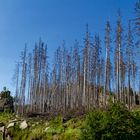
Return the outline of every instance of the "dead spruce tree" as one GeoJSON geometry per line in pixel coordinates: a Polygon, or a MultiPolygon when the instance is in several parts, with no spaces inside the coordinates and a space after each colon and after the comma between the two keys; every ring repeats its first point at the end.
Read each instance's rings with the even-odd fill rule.
{"type": "MultiPolygon", "coordinates": [[[[139,52],[140,54],[139,48],[140,50],[140,0],[139,0],[136,2],[135,9],[135,17],[134,21],[135,25],[135,31],[137,36],[136,41],[136,43],[135,43],[137,47],[137,50],[135,50],[136,54],[135,53],[136,57],[136,62],[133,63],[133,78],[134,79],[134,75],[135,71],[134,71],[136,67],[137,69],[137,74],[139,78],[138,84],[139,82],[138,88],[139,86],[139,92],[138,90],[139,98],[140,101],[140,67],[139,63],[140,57],[139,52]],[[137,67],[136,66],[137,64],[137,67]]],[[[133,80],[133,86],[135,84],[134,80],[133,80]]]]}
{"type": "MultiPolygon", "coordinates": [[[[82,45],[76,40],[71,47],[67,47],[65,41],[57,48],[54,55],[53,64],[49,66],[47,47],[47,45],[40,39],[38,43],[36,43],[32,52],[28,53],[26,46],[23,51],[15,72],[16,94],[16,109],[18,113],[22,115],[26,113],[44,113],[65,114],[69,110],[89,110],[95,108],[102,107],[106,107],[108,104],[109,98],[114,101],[117,100],[126,104],[130,108],[136,105],[136,101],[138,104],[138,93],[140,93],[140,81],[137,76],[139,73],[139,60],[136,54],[139,50],[137,46],[139,45],[138,41],[135,44],[135,38],[133,41],[133,36],[135,36],[132,31],[133,27],[133,24],[128,23],[128,29],[123,31],[122,23],[121,14],[119,10],[118,14],[116,27],[114,32],[111,29],[110,22],[107,22],[105,27],[104,42],[102,44],[102,38],[96,33],[95,35],[91,35],[88,25],[86,27],[86,31],[84,39],[84,43],[82,45]],[[115,42],[111,41],[113,40],[113,33],[115,33],[115,42]],[[126,40],[124,40],[123,34],[126,34],[126,40]]],[[[139,18],[136,18],[135,22],[137,31],[137,35],[139,35],[139,18]]],[[[137,6],[138,10],[140,7],[138,4],[137,6]]],[[[139,13],[139,10],[136,11],[139,13]]]]}
{"type": "Polygon", "coordinates": [[[110,57],[111,45],[110,47],[111,43],[111,29],[109,21],[107,21],[105,31],[105,74],[104,89],[104,102],[106,105],[106,97],[107,93],[110,93],[111,91],[111,62],[110,57]]]}
{"type": "Polygon", "coordinates": [[[121,66],[122,52],[122,32],[123,28],[122,30],[121,18],[120,9],[118,12],[118,17],[116,31],[116,38],[115,43],[116,41],[115,56],[115,68],[116,82],[116,86],[117,100],[119,101],[123,100],[121,99],[122,95],[121,97],[122,92],[121,85],[122,87],[121,82],[121,70],[122,70],[121,68],[122,64],[121,66]]]}
{"type": "MultiPolygon", "coordinates": [[[[131,100],[133,100],[129,97],[131,97],[131,73],[133,73],[132,69],[133,57],[133,42],[132,38],[133,40],[132,36],[131,25],[130,20],[128,26],[127,41],[126,54],[127,62],[126,60],[127,64],[126,62],[127,66],[127,72],[128,78],[127,77],[128,81],[127,85],[128,83],[127,94],[127,103],[130,109],[131,104],[131,100]]],[[[134,92],[133,95],[135,94],[134,92]]],[[[134,70],[134,67],[133,68],[134,70]]]]}

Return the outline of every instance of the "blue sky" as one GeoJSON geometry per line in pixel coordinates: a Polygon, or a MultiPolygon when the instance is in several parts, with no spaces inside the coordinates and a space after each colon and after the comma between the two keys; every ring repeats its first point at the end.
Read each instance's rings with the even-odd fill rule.
{"type": "Polygon", "coordinates": [[[14,71],[15,63],[19,58],[21,50],[24,48],[24,44],[27,43],[28,47],[28,50],[32,50],[35,44],[39,39],[41,37],[43,41],[47,42],[48,46],[48,50],[50,59],[53,57],[53,53],[57,47],[61,44],[63,40],[66,40],[67,48],[74,44],[73,43],[75,39],[79,40],[82,44],[83,40],[85,31],[85,26],[88,22],[91,33],[97,32],[103,37],[106,20],[110,20],[113,30],[115,26],[117,15],[117,11],[120,7],[124,24],[125,27],[128,20],[134,17],[134,7],[136,0],[0,0],[0,89],[6,86],[14,92],[14,88],[12,82],[12,78],[14,71]]]}

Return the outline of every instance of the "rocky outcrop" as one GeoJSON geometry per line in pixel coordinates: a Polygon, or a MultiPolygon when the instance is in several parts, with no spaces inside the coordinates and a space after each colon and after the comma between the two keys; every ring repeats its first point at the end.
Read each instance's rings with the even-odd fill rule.
{"type": "Polygon", "coordinates": [[[23,130],[29,127],[26,121],[27,120],[21,120],[13,119],[15,120],[10,120],[8,124],[6,123],[7,124],[1,123],[0,124],[0,133],[2,134],[3,138],[2,140],[14,140],[12,139],[13,135],[12,137],[11,133],[8,133],[11,131],[9,131],[11,128],[17,126],[15,125],[19,125],[19,127],[22,131],[23,130]]]}

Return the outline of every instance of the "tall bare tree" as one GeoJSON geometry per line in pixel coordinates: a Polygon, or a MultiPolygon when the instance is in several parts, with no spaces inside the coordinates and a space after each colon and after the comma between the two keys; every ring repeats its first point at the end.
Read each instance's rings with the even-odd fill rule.
{"type": "Polygon", "coordinates": [[[111,40],[111,34],[110,36],[111,32],[111,29],[109,21],[107,21],[105,31],[105,44],[106,48],[105,49],[105,75],[104,90],[104,101],[106,105],[106,93],[111,91],[111,86],[110,88],[111,84],[110,86],[111,82],[111,65],[110,56],[111,46],[110,48],[111,40]]]}

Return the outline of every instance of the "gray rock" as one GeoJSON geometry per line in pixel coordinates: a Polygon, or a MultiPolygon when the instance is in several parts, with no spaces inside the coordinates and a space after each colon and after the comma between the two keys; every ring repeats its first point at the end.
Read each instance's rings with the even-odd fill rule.
{"type": "Polygon", "coordinates": [[[18,120],[15,118],[14,120],[10,120],[9,123],[17,122],[18,120]]]}
{"type": "Polygon", "coordinates": [[[0,127],[0,132],[4,133],[5,129],[5,126],[1,126],[3,127],[0,127]]]}
{"type": "Polygon", "coordinates": [[[11,127],[14,127],[15,123],[13,122],[9,124],[8,123],[7,129],[11,127]]]}
{"type": "Polygon", "coordinates": [[[12,140],[12,139],[9,134],[7,137],[7,140],[12,140]]]}
{"type": "Polygon", "coordinates": [[[46,127],[45,130],[46,133],[47,131],[50,127],[46,127]]]}
{"type": "Polygon", "coordinates": [[[22,130],[27,128],[28,126],[28,125],[25,119],[22,123],[21,121],[20,128],[21,130],[22,128],[22,130]]]}

